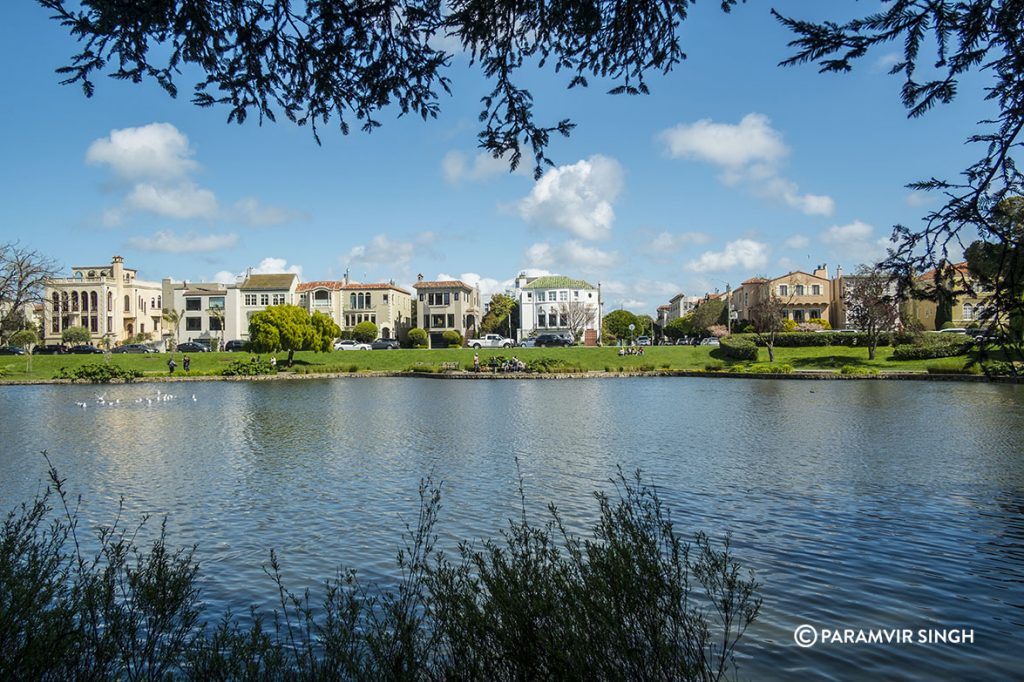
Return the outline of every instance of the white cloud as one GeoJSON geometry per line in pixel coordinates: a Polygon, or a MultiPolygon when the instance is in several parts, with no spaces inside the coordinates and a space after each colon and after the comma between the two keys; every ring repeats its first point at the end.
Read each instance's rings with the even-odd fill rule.
{"type": "Polygon", "coordinates": [[[609,252],[583,244],[577,240],[570,240],[564,243],[555,245],[545,242],[535,243],[526,249],[525,260],[528,266],[568,274],[575,270],[590,273],[603,271],[616,265],[620,261],[618,252],[609,252]]]}
{"type": "Polygon", "coordinates": [[[623,187],[623,170],[616,160],[598,154],[572,165],[562,166],[550,170],[536,182],[529,196],[519,202],[518,207],[521,217],[528,222],[561,228],[582,239],[604,239],[609,237],[615,217],[613,204],[623,187]]]}
{"type": "Polygon", "coordinates": [[[225,217],[244,224],[255,226],[265,226],[278,225],[309,218],[305,213],[264,204],[254,197],[245,197],[235,203],[225,217]]]}
{"type": "Polygon", "coordinates": [[[95,140],[87,150],[86,159],[89,164],[108,166],[129,188],[120,204],[103,211],[103,222],[109,226],[124,224],[134,214],[141,213],[179,220],[225,220],[251,225],[268,225],[289,222],[302,215],[285,209],[263,205],[254,197],[245,197],[226,210],[222,210],[214,192],[198,185],[191,177],[201,166],[193,159],[194,153],[186,136],[170,123],[154,123],[142,127],[113,130],[108,137],[95,140]]]}
{"type": "Polygon", "coordinates": [[[179,235],[172,231],[166,230],[157,232],[151,236],[139,236],[129,238],[126,243],[131,248],[146,251],[151,251],[169,253],[197,253],[214,251],[235,247],[238,243],[238,236],[232,233],[219,235],[215,234],[201,235],[190,233],[179,235]]]}
{"type": "Polygon", "coordinates": [[[286,258],[268,257],[261,260],[258,266],[252,268],[252,274],[268,274],[291,273],[297,274],[301,281],[303,269],[301,265],[293,264],[288,266],[286,258]]]}
{"type": "MultiPolygon", "coordinates": [[[[442,160],[441,165],[443,175],[446,182],[451,185],[458,185],[464,182],[479,182],[510,173],[510,167],[508,157],[496,158],[485,152],[478,153],[470,160],[466,154],[460,151],[452,150],[447,153],[442,160]]],[[[527,174],[527,167],[523,163],[512,174],[521,176],[527,174]]]]}
{"type": "Polygon", "coordinates": [[[212,277],[212,282],[224,284],[234,284],[238,279],[238,275],[229,271],[219,271],[212,277]]]}
{"type": "Polygon", "coordinates": [[[902,56],[898,53],[895,52],[882,55],[876,59],[873,66],[874,70],[889,72],[895,64],[899,63],[902,59],[902,56]]]}
{"type": "Polygon", "coordinates": [[[702,119],[692,124],[680,124],[661,133],[659,137],[667,144],[669,155],[673,158],[690,158],[707,161],[723,167],[739,168],[755,162],[775,163],[789,153],[780,134],[771,127],[769,118],[761,114],[752,113],[745,116],[738,125],[715,123],[709,119],[702,119]]]}
{"type": "Polygon", "coordinates": [[[417,234],[412,240],[404,241],[393,240],[385,234],[376,235],[366,244],[354,246],[342,260],[345,266],[358,263],[372,266],[386,264],[402,270],[407,267],[414,256],[421,251],[428,250],[436,239],[434,233],[426,231],[417,234]]]}
{"type": "Polygon", "coordinates": [[[191,158],[194,154],[187,137],[170,123],[152,123],[142,127],[113,130],[108,137],[95,140],[87,150],[86,159],[88,163],[109,166],[121,177],[131,181],[143,179],[162,180],[175,180],[186,176],[198,169],[200,165],[191,158]]]}
{"type": "Polygon", "coordinates": [[[810,245],[810,241],[807,237],[800,235],[794,235],[785,240],[784,244],[789,248],[794,249],[803,249],[810,245]]]}
{"type": "Polygon", "coordinates": [[[914,191],[907,195],[905,200],[908,205],[916,208],[928,205],[933,202],[934,198],[932,194],[922,191],[914,191]]]}
{"type": "Polygon", "coordinates": [[[716,123],[706,118],[691,124],[680,124],[659,134],[658,139],[664,143],[666,153],[672,158],[695,159],[713,164],[723,170],[719,180],[730,185],[744,185],[755,195],[783,203],[808,215],[831,215],[835,209],[833,199],[825,195],[801,194],[798,185],[780,174],[779,166],[790,151],[783,141],[781,134],[772,127],[769,119],[761,114],[749,113],[737,124],[716,123]]]}
{"type": "Polygon", "coordinates": [[[605,303],[605,314],[621,307],[638,314],[648,314],[655,318],[657,306],[668,303],[670,298],[682,291],[678,283],[666,281],[639,278],[626,281],[620,280],[609,280],[601,283],[602,297],[605,303]]]}
{"type": "Polygon", "coordinates": [[[703,253],[698,259],[688,262],[686,267],[695,272],[719,272],[739,267],[749,270],[761,269],[767,264],[769,247],[763,243],[747,239],[739,239],[726,244],[724,249],[718,252],[708,251],[703,253]]]}
{"type": "Polygon", "coordinates": [[[646,247],[646,251],[657,254],[661,254],[677,252],[691,245],[708,243],[710,240],[710,236],[701,232],[693,232],[673,233],[666,231],[662,231],[654,237],[646,247]]]}
{"type": "Polygon", "coordinates": [[[866,240],[870,238],[873,232],[873,227],[856,219],[851,223],[844,225],[834,225],[827,229],[821,236],[822,241],[829,243],[846,243],[866,240]]]}
{"type": "Polygon", "coordinates": [[[514,284],[514,279],[499,280],[494,278],[484,277],[477,273],[467,272],[457,276],[453,276],[445,273],[439,273],[437,277],[438,281],[453,280],[460,280],[470,286],[476,287],[480,290],[481,303],[488,303],[494,293],[505,293],[505,291],[512,288],[514,284]]]}

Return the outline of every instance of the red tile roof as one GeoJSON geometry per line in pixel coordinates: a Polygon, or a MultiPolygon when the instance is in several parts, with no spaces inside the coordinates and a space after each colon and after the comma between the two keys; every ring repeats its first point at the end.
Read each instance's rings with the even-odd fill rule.
{"type": "Polygon", "coordinates": [[[336,291],[343,290],[392,290],[409,295],[409,292],[398,286],[392,283],[353,283],[345,284],[344,281],[314,281],[298,285],[296,292],[301,293],[317,289],[328,289],[336,291]]]}
{"type": "Polygon", "coordinates": [[[472,287],[459,280],[450,280],[446,281],[418,281],[413,287],[417,289],[424,288],[457,288],[472,289],[472,287]]]}

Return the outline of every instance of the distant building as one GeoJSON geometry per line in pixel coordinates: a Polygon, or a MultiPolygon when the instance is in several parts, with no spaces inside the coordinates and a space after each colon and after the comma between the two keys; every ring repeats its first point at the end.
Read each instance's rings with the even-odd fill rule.
{"type": "Polygon", "coordinates": [[[904,310],[907,315],[920,321],[925,330],[940,330],[946,321],[955,327],[968,327],[984,323],[994,291],[984,289],[970,273],[966,261],[949,265],[943,274],[945,279],[939,281],[939,271],[935,269],[927,271],[916,278],[913,289],[904,303],[904,310]],[[946,294],[936,297],[936,290],[939,284],[946,294]]]}
{"type": "Polygon", "coordinates": [[[350,330],[358,324],[367,321],[377,324],[380,338],[387,339],[397,338],[404,340],[413,323],[411,316],[411,294],[391,281],[386,283],[356,283],[345,280],[338,281],[317,281],[300,284],[297,288],[299,304],[311,313],[317,311],[327,314],[344,330],[350,330]]]}
{"type": "Polygon", "coordinates": [[[415,285],[417,300],[417,325],[428,333],[430,347],[446,347],[443,337],[444,332],[450,330],[457,331],[466,339],[476,336],[482,315],[479,290],[459,280],[433,281],[425,281],[420,274],[415,285]]]}
{"type": "Polygon", "coordinates": [[[591,346],[599,344],[601,338],[602,308],[600,289],[585,281],[558,275],[550,276],[528,277],[522,272],[516,279],[516,289],[518,297],[520,316],[520,327],[517,340],[523,340],[539,333],[580,333],[580,343],[591,346]]]}
{"type": "MultiPolygon", "coordinates": [[[[844,274],[841,267],[838,267],[833,282],[833,300],[830,323],[833,329],[853,329],[858,328],[850,318],[847,302],[848,297],[854,292],[863,277],[844,274]]],[[[886,285],[885,294],[891,296],[896,330],[900,328],[899,314],[900,300],[898,284],[894,278],[886,285]]]]}
{"type": "Polygon", "coordinates": [[[89,331],[92,344],[112,346],[139,334],[154,340],[159,340],[162,332],[162,289],[159,283],[139,280],[135,269],[125,268],[122,256],[114,256],[110,264],[101,266],[73,266],[71,277],[48,279],[44,288],[44,305],[42,310],[44,334],[43,344],[60,344],[63,330],[75,326],[85,327],[89,331]]]}
{"type": "Polygon", "coordinates": [[[774,279],[759,277],[748,279],[731,293],[732,307],[736,312],[735,317],[740,320],[749,320],[751,307],[771,294],[781,301],[783,317],[801,323],[813,319],[829,320],[833,298],[831,282],[826,265],[821,265],[811,273],[800,271],[792,271],[774,279]]]}

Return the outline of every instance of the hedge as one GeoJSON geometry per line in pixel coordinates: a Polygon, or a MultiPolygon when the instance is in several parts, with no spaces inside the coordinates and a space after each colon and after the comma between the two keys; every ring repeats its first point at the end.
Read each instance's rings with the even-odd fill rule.
{"type": "Polygon", "coordinates": [[[899,345],[894,348],[892,359],[897,360],[914,360],[933,359],[958,356],[967,353],[973,345],[973,340],[950,339],[952,340],[941,342],[931,341],[921,344],[909,344],[899,345]]]}
{"type": "Polygon", "coordinates": [[[758,361],[758,349],[754,342],[748,338],[745,338],[735,335],[731,337],[724,337],[720,339],[720,351],[727,357],[740,360],[758,361]]]}
{"type": "MultiPolygon", "coordinates": [[[[869,335],[863,332],[851,333],[829,332],[782,332],[775,335],[775,347],[846,346],[854,346],[867,347],[869,343],[869,335]]],[[[878,346],[888,346],[897,343],[907,344],[912,342],[912,337],[908,334],[884,332],[879,335],[878,346]]],[[[747,339],[761,346],[765,346],[763,342],[757,340],[756,334],[734,334],[732,338],[747,339]]]]}

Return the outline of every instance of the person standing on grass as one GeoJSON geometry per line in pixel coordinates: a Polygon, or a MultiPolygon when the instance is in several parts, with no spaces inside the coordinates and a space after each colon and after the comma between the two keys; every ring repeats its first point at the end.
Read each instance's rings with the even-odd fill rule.
{"type": "Polygon", "coordinates": [[[190,359],[188,355],[184,355],[183,358],[183,369],[186,373],[190,372],[190,359]]]}
{"type": "Polygon", "coordinates": [[[169,370],[169,375],[173,375],[174,372],[176,368],[176,364],[172,356],[168,361],[167,365],[169,370]]]}
{"type": "Polygon", "coordinates": [[[479,354],[475,352],[473,357],[473,361],[474,371],[478,373],[480,370],[480,361],[479,354]]]}

